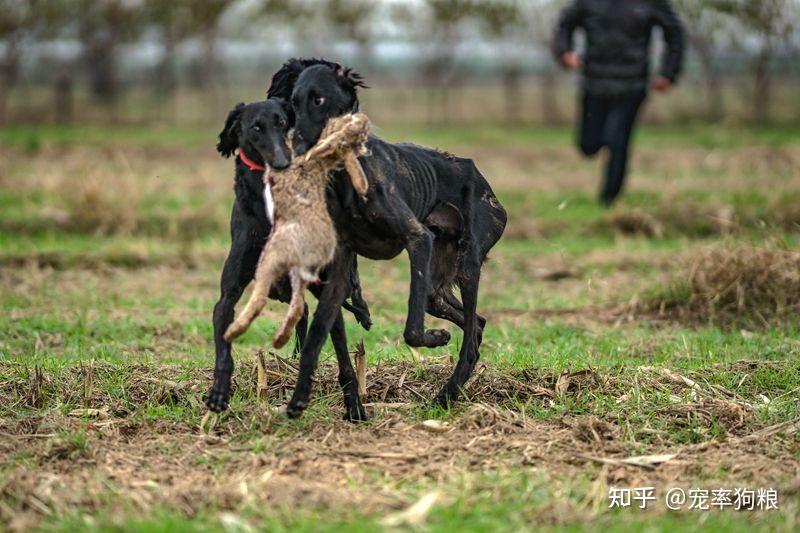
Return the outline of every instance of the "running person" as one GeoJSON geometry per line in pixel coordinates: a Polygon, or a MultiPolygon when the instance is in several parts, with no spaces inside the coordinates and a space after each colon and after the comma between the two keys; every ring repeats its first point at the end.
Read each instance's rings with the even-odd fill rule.
{"type": "Polygon", "coordinates": [[[650,66],[650,45],[653,28],[657,26],[662,29],[665,45],[659,72],[650,85],[657,91],[666,91],[676,82],[681,70],[684,51],[684,34],[682,24],[669,0],[574,0],[561,13],[554,33],[553,50],[556,58],[565,68],[577,71],[582,69],[582,110],[578,147],[586,156],[593,156],[605,146],[610,150],[600,201],[605,205],[611,205],[621,192],[626,174],[630,140],[639,110],[647,95],[650,66]],[[572,36],[577,28],[583,28],[586,36],[586,51],[582,59],[574,49],[572,36]]]}

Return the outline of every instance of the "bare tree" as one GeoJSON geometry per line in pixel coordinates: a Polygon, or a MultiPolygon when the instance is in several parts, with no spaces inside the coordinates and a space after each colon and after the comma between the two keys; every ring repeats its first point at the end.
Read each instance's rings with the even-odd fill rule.
{"type": "Polygon", "coordinates": [[[145,0],[145,15],[149,23],[153,25],[158,32],[162,51],[161,57],[156,66],[154,74],[154,86],[159,93],[168,94],[174,91],[178,83],[176,69],[176,50],[181,41],[190,36],[193,30],[191,11],[192,7],[190,0],[145,0]]]}
{"type": "MultiPolygon", "coordinates": [[[[484,34],[489,38],[512,41],[525,26],[521,11],[520,2],[516,0],[476,0],[472,7],[475,16],[479,22],[484,34]]],[[[523,69],[521,65],[512,58],[504,57],[501,61],[501,81],[503,88],[505,122],[516,123],[521,121],[520,108],[523,97],[521,86],[523,69]]]]}
{"type": "Polygon", "coordinates": [[[120,92],[118,64],[121,43],[135,39],[141,31],[141,3],[135,0],[76,0],[71,2],[64,1],[65,9],[68,9],[77,29],[77,35],[83,46],[83,60],[89,76],[89,88],[97,100],[105,105],[112,106],[116,103],[120,92]]]}
{"type": "MultiPolygon", "coordinates": [[[[539,0],[534,2],[523,2],[524,8],[522,12],[524,19],[524,33],[520,36],[520,40],[542,49],[550,50],[551,37],[560,9],[567,3],[563,0],[539,0]]],[[[563,122],[563,117],[558,102],[558,80],[557,76],[558,68],[553,62],[548,62],[539,72],[541,116],[544,124],[558,124],[563,122]]]]}
{"type": "Polygon", "coordinates": [[[758,48],[751,66],[753,78],[753,120],[758,123],[766,123],[770,117],[772,94],[772,66],[773,60],[780,46],[786,43],[796,24],[796,18],[792,15],[794,6],[792,0],[708,0],[716,10],[732,17],[740,24],[747,34],[750,34],[758,40],[758,48]]]}
{"type": "Polygon", "coordinates": [[[723,33],[727,27],[725,19],[714,7],[713,1],[703,0],[676,0],[677,6],[682,16],[688,41],[696,56],[702,72],[705,88],[706,110],[706,118],[710,121],[715,122],[721,120],[724,114],[724,95],[722,89],[722,82],[719,64],[719,49],[722,41],[723,33]]]}
{"type": "Polygon", "coordinates": [[[412,24],[418,24],[433,47],[422,67],[422,76],[428,91],[428,106],[427,117],[432,121],[438,114],[444,122],[449,122],[452,115],[453,98],[450,88],[456,81],[457,74],[455,62],[458,47],[463,38],[461,31],[464,25],[472,15],[473,0],[425,0],[427,11],[421,20],[416,17],[410,20],[412,24]]]}
{"type": "Polygon", "coordinates": [[[196,66],[196,83],[201,87],[212,87],[219,81],[222,66],[217,56],[217,43],[220,19],[227,9],[233,4],[234,0],[195,0],[191,2],[190,19],[192,25],[193,33],[200,39],[202,50],[200,59],[196,66]]]}
{"type": "Polygon", "coordinates": [[[33,20],[32,6],[31,2],[23,2],[12,0],[0,0],[0,40],[3,44],[4,53],[0,63],[0,123],[4,122],[8,98],[12,90],[18,81],[20,70],[20,61],[22,53],[22,42],[33,20]]]}
{"type": "Polygon", "coordinates": [[[358,48],[358,63],[363,66],[371,63],[372,55],[371,51],[372,33],[372,20],[377,4],[372,0],[326,0],[325,19],[339,36],[355,41],[358,48]]]}
{"type": "MultiPolygon", "coordinates": [[[[69,24],[71,20],[66,0],[0,0],[0,41],[3,45],[4,53],[0,61],[0,124],[5,120],[8,97],[19,81],[21,70],[20,66],[24,51],[27,45],[38,40],[61,36],[64,26],[69,24]]],[[[71,109],[71,100],[66,101],[61,97],[62,108],[67,114],[71,109]]],[[[66,71],[63,67],[53,70],[57,77],[66,71]]],[[[71,77],[72,71],[66,73],[71,77]]],[[[55,116],[60,117],[58,111],[55,116]]]]}

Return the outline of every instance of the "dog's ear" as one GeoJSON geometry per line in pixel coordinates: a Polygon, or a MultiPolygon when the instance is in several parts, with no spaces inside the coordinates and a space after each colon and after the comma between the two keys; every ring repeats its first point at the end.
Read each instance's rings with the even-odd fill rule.
{"type": "Polygon", "coordinates": [[[229,113],[223,128],[219,135],[219,141],[217,145],[217,151],[224,157],[230,157],[238,147],[239,141],[239,134],[240,120],[242,112],[245,107],[245,103],[238,103],[229,113]]]}
{"type": "Polygon", "coordinates": [[[270,86],[267,93],[267,98],[281,98],[287,101],[290,101],[294,86],[301,72],[306,68],[308,60],[304,60],[293,58],[282,65],[282,67],[273,75],[270,86]]]}
{"type": "Polygon", "coordinates": [[[368,88],[362,75],[349,67],[344,67],[338,64],[334,70],[337,76],[340,87],[349,98],[348,107],[343,111],[352,112],[357,112],[359,109],[359,102],[357,92],[357,88],[368,88]]]}
{"type": "Polygon", "coordinates": [[[277,97],[271,98],[282,107],[287,116],[287,121],[290,127],[294,126],[295,118],[293,107],[289,101],[283,98],[277,97]]]}
{"type": "Polygon", "coordinates": [[[360,73],[349,67],[340,67],[337,70],[337,74],[346,85],[354,91],[358,88],[370,88],[364,81],[364,77],[360,73]]]}

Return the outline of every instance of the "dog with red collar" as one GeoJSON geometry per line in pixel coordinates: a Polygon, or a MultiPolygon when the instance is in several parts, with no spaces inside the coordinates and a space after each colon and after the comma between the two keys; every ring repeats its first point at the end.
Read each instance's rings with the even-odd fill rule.
{"type": "MultiPolygon", "coordinates": [[[[231,391],[231,378],[234,367],[230,343],[224,339],[224,333],[234,318],[234,308],[249,283],[253,280],[262,250],[272,230],[272,224],[267,212],[272,190],[268,187],[271,173],[289,167],[291,152],[287,144],[291,107],[282,99],[275,98],[249,104],[240,103],[231,110],[219,135],[218,151],[224,158],[236,155],[234,189],[235,195],[230,224],[232,243],[222,271],[220,286],[221,293],[213,311],[213,327],[216,352],[213,384],[204,401],[211,411],[220,412],[228,407],[231,391]]],[[[345,271],[336,273],[337,277],[344,275],[349,281],[350,300],[345,307],[366,330],[372,326],[367,304],[362,297],[355,255],[347,250],[339,250],[338,254],[344,262],[345,271]]],[[[339,312],[329,333],[343,375],[355,375],[350,360],[343,318],[339,312]]],[[[269,297],[287,303],[291,300],[291,286],[287,275],[274,282],[269,290],[269,297]]],[[[307,325],[307,311],[304,307],[303,313],[295,329],[296,339],[295,351],[299,351],[306,337],[307,325]]],[[[353,398],[357,398],[357,390],[345,392],[348,415],[352,420],[359,418],[361,409],[353,398]]],[[[308,287],[317,298],[322,292],[324,285],[308,287]]],[[[330,276],[327,268],[319,272],[323,284],[330,276]]]]}

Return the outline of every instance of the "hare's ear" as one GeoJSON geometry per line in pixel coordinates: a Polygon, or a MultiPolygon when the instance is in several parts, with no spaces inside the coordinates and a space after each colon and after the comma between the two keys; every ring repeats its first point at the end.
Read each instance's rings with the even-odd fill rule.
{"type": "Polygon", "coordinates": [[[239,144],[239,140],[240,120],[242,112],[245,107],[245,103],[239,103],[230,111],[223,128],[219,135],[219,141],[217,145],[218,152],[224,157],[229,157],[233,155],[239,144]]]}

